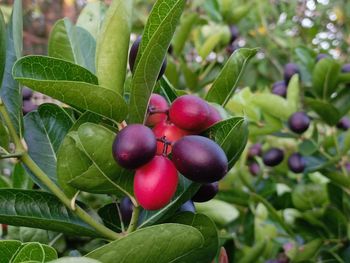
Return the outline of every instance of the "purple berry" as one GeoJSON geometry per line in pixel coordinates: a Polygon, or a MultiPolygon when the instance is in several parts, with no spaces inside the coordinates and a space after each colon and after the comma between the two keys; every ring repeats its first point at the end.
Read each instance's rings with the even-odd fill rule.
{"type": "Polygon", "coordinates": [[[239,31],[237,27],[238,26],[232,25],[230,27],[230,34],[231,36],[230,41],[231,43],[235,41],[239,36],[239,31]]]}
{"type": "Polygon", "coordinates": [[[132,216],[133,210],[133,205],[131,199],[127,197],[124,197],[120,202],[120,210],[122,219],[124,224],[127,225],[129,224],[132,216]]]}
{"type": "Polygon", "coordinates": [[[24,87],[22,90],[22,96],[23,100],[30,100],[33,94],[32,90],[28,88],[24,87]]]}
{"type": "Polygon", "coordinates": [[[199,189],[196,194],[192,197],[192,201],[197,202],[206,202],[214,198],[216,194],[217,194],[219,189],[218,184],[218,182],[214,182],[214,183],[207,184],[203,184],[199,189]]]}
{"type": "Polygon", "coordinates": [[[341,72],[344,73],[350,73],[350,64],[344,64],[341,69],[341,72]]]}
{"type": "Polygon", "coordinates": [[[298,153],[293,153],[288,159],[288,165],[289,169],[295,173],[302,173],[304,170],[306,166],[306,162],[304,158],[298,153]]]}
{"type": "Polygon", "coordinates": [[[262,154],[262,145],[260,143],[256,143],[256,144],[251,145],[248,150],[248,159],[253,159],[257,156],[261,156],[262,154]]]}
{"type": "Polygon", "coordinates": [[[23,101],[22,110],[24,115],[25,115],[30,112],[35,110],[39,107],[33,103],[33,102],[29,100],[25,100],[23,101]]]}
{"type": "Polygon", "coordinates": [[[259,164],[257,162],[253,162],[249,164],[249,172],[254,176],[258,176],[256,175],[260,174],[261,170],[259,164]]]}
{"type": "Polygon", "coordinates": [[[321,53],[319,54],[318,54],[316,58],[316,62],[317,62],[325,58],[329,58],[329,55],[327,54],[321,53]]]}
{"type": "Polygon", "coordinates": [[[277,148],[270,148],[263,156],[263,161],[265,165],[273,167],[274,166],[276,166],[282,162],[284,158],[284,154],[282,150],[277,148]]]}
{"type": "Polygon", "coordinates": [[[190,212],[194,213],[196,212],[195,207],[192,200],[189,200],[183,204],[182,205],[179,209],[178,211],[181,212],[190,212]]]}
{"type": "Polygon", "coordinates": [[[310,124],[310,119],[306,113],[302,112],[296,112],[289,118],[288,123],[290,130],[291,130],[296,133],[301,134],[307,130],[309,128],[310,124]]]}
{"type": "Polygon", "coordinates": [[[350,119],[348,117],[344,117],[342,118],[341,118],[339,122],[338,122],[336,126],[338,126],[336,127],[342,130],[348,130],[350,127],[350,119]]]}
{"type": "Polygon", "coordinates": [[[272,93],[274,94],[285,98],[287,94],[287,86],[285,82],[286,81],[278,81],[274,83],[272,87],[272,93]]]}
{"type": "Polygon", "coordinates": [[[289,63],[285,65],[284,70],[284,79],[286,83],[290,83],[289,82],[293,75],[298,74],[300,73],[298,65],[297,65],[294,63],[289,63]]]}

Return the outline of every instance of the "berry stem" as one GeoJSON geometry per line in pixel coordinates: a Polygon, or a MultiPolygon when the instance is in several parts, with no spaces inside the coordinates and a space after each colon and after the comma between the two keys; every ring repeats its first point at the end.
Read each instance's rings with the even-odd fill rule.
{"type": "Polygon", "coordinates": [[[139,217],[140,211],[140,206],[134,206],[134,207],[131,220],[129,226],[127,230],[127,233],[130,233],[136,230],[139,217]]]}

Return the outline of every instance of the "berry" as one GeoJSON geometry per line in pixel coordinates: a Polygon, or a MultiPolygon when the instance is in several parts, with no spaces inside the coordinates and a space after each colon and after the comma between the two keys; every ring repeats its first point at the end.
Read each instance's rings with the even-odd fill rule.
{"type": "Polygon", "coordinates": [[[225,176],[228,170],[228,161],[224,151],[220,147],[220,146],[213,141],[205,137],[194,135],[186,136],[179,140],[174,144],[172,152],[173,156],[172,160],[179,172],[189,179],[196,182],[203,183],[212,183],[221,179],[225,176]]]}
{"type": "Polygon", "coordinates": [[[33,103],[33,102],[29,100],[25,100],[23,101],[22,110],[24,115],[28,113],[37,109],[39,107],[33,103]]]}
{"type": "Polygon", "coordinates": [[[235,41],[239,36],[239,32],[238,28],[234,25],[231,25],[230,28],[230,34],[231,36],[230,41],[231,43],[235,41]]]}
{"type": "Polygon", "coordinates": [[[199,131],[203,130],[206,126],[207,120],[210,114],[210,108],[208,103],[202,99],[193,95],[183,95],[175,100],[172,104],[169,110],[169,116],[171,121],[177,126],[183,129],[193,131],[199,131]]]}
{"type": "Polygon", "coordinates": [[[350,127],[350,119],[346,117],[342,117],[344,118],[341,118],[339,122],[338,122],[336,126],[337,126],[337,128],[344,130],[348,130],[350,127]]]}
{"type": "Polygon", "coordinates": [[[228,55],[230,55],[236,51],[239,47],[237,44],[234,44],[233,43],[229,44],[226,48],[226,51],[228,55]]]}
{"type": "MultiPolygon", "coordinates": [[[[171,143],[175,142],[181,138],[187,135],[189,135],[189,132],[181,129],[179,128],[175,125],[174,124],[167,121],[163,121],[159,123],[153,128],[153,131],[157,139],[163,138],[167,141],[171,143]]],[[[157,141],[157,154],[162,156],[164,147],[164,142],[160,141],[157,141]]],[[[172,145],[168,145],[167,151],[166,154],[170,153],[172,149],[172,145]]]]}
{"type": "Polygon", "coordinates": [[[257,156],[261,156],[262,154],[262,145],[260,143],[256,143],[256,144],[251,145],[248,150],[248,159],[253,159],[257,156]]]}
{"type": "MultiPolygon", "coordinates": [[[[134,74],[134,67],[137,56],[137,55],[142,38],[140,35],[135,41],[131,47],[129,53],[129,65],[130,69],[134,74]]],[[[165,71],[167,64],[167,59],[165,58],[164,60],[161,68],[157,79],[159,80],[161,78],[165,71]]]]}
{"type": "Polygon", "coordinates": [[[284,70],[284,79],[286,83],[290,83],[289,82],[293,75],[298,74],[300,73],[298,65],[297,65],[294,63],[289,63],[285,65],[284,70]]]}
{"type": "Polygon", "coordinates": [[[287,94],[287,86],[285,82],[286,81],[277,81],[279,82],[275,82],[272,87],[272,93],[274,94],[285,98],[287,94]]]}
{"type": "Polygon", "coordinates": [[[306,113],[302,112],[296,112],[289,118],[288,123],[290,130],[296,133],[301,134],[307,130],[309,128],[310,124],[310,119],[306,113]]]}
{"type": "Polygon", "coordinates": [[[160,95],[156,94],[152,94],[150,98],[150,101],[148,107],[149,115],[146,121],[146,125],[151,126],[158,124],[158,123],[167,119],[167,111],[169,110],[169,106],[167,100],[166,102],[165,98],[160,95]]]}
{"type": "Polygon", "coordinates": [[[344,73],[350,73],[350,64],[344,64],[341,69],[341,72],[344,73]]]}
{"type": "Polygon", "coordinates": [[[120,210],[122,219],[124,224],[127,225],[129,224],[132,216],[133,210],[133,205],[131,199],[127,197],[124,197],[120,202],[120,210]]]}
{"type": "Polygon", "coordinates": [[[259,164],[257,162],[253,162],[249,164],[249,171],[253,176],[257,176],[261,172],[259,164]]]}
{"type": "Polygon", "coordinates": [[[30,100],[33,94],[32,90],[28,88],[24,87],[22,90],[22,96],[23,100],[30,100]]]}
{"type": "Polygon", "coordinates": [[[151,129],[143,125],[139,124],[131,124],[122,129],[117,135],[114,141],[112,149],[114,159],[116,160],[119,165],[125,168],[130,169],[134,169],[139,167],[145,164],[151,160],[155,156],[157,144],[156,139],[151,129]]]}
{"type": "Polygon", "coordinates": [[[284,158],[284,154],[282,150],[277,148],[270,148],[263,156],[263,161],[265,165],[273,167],[274,166],[276,166],[282,162],[284,158]]]}
{"type": "Polygon", "coordinates": [[[142,207],[147,210],[156,210],[161,208],[168,204],[175,193],[177,187],[178,181],[178,176],[177,171],[173,163],[164,156],[155,156],[150,162],[136,170],[134,181],[134,190],[135,196],[137,200],[142,207]]]}
{"type": "Polygon", "coordinates": [[[305,159],[298,153],[293,153],[288,159],[288,166],[291,171],[295,173],[300,173],[304,171],[306,164],[305,159]]]}
{"type": "Polygon", "coordinates": [[[316,58],[316,62],[317,62],[325,58],[328,58],[330,56],[328,55],[323,53],[319,53],[321,54],[318,54],[316,58]]]}
{"type": "Polygon", "coordinates": [[[192,200],[189,200],[183,204],[182,205],[179,209],[178,211],[181,212],[190,212],[194,213],[196,212],[195,207],[192,200]]]}
{"type": "Polygon", "coordinates": [[[218,182],[214,182],[214,183],[207,184],[203,184],[199,189],[196,194],[192,197],[192,200],[195,202],[206,202],[214,198],[216,194],[217,194],[219,189],[218,186],[218,182]]]}
{"type": "Polygon", "coordinates": [[[210,105],[209,106],[209,115],[206,122],[205,126],[205,130],[206,129],[213,125],[222,120],[222,118],[219,112],[214,106],[210,105]]]}

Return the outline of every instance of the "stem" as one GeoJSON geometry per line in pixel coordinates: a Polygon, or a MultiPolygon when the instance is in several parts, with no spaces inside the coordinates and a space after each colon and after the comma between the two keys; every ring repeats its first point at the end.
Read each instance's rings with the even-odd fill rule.
{"type": "Polygon", "coordinates": [[[131,232],[135,231],[135,230],[137,226],[138,221],[140,212],[140,206],[135,206],[133,210],[132,216],[129,226],[127,230],[127,233],[131,233],[131,232]]]}
{"type": "Polygon", "coordinates": [[[21,153],[6,154],[0,154],[0,159],[16,158],[20,158],[23,154],[23,152],[19,152],[21,153]]]}

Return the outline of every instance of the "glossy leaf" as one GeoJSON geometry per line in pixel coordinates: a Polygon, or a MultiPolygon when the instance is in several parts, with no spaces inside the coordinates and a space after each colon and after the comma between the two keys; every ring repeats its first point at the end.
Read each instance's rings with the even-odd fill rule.
{"type": "Polygon", "coordinates": [[[4,149],[8,150],[10,139],[7,129],[1,121],[1,117],[0,120],[0,147],[4,148],[4,149]]]}
{"type": "Polygon", "coordinates": [[[178,93],[177,95],[176,91],[169,81],[164,77],[160,80],[160,86],[165,95],[168,99],[171,102],[175,100],[178,96],[178,93]]]}
{"type": "Polygon", "coordinates": [[[27,56],[17,61],[13,69],[14,78],[22,84],[27,86],[34,90],[38,91],[70,105],[80,108],[85,109],[114,120],[121,121],[125,118],[127,109],[124,99],[117,93],[98,85],[96,76],[84,68],[64,60],[42,56],[27,56]]]}
{"type": "Polygon", "coordinates": [[[233,53],[229,59],[212,85],[205,99],[210,102],[214,102],[225,106],[233,94],[244,71],[250,59],[255,56],[258,50],[254,49],[241,48],[233,53]]]}
{"type": "Polygon", "coordinates": [[[248,133],[247,122],[244,118],[240,117],[235,117],[222,121],[212,126],[206,131],[205,130],[205,135],[219,144],[226,154],[229,162],[229,169],[232,168],[242,153],[246,145],[248,138],[248,133]]]}
{"type": "Polygon", "coordinates": [[[287,90],[287,100],[288,104],[291,109],[291,111],[295,112],[298,111],[300,102],[300,92],[299,75],[297,74],[295,74],[289,82],[287,90]]]}
{"type": "Polygon", "coordinates": [[[263,254],[267,246],[267,242],[265,241],[261,241],[259,242],[258,242],[237,262],[240,263],[248,263],[257,262],[261,257],[263,254]]]}
{"type": "Polygon", "coordinates": [[[297,252],[295,257],[293,258],[293,262],[303,262],[306,260],[312,259],[314,258],[321,247],[323,243],[324,242],[320,239],[315,239],[304,245],[299,249],[301,250],[297,252]]]}
{"type": "Polygon", "coordinates": [[[111,203],[104,206],[98,210],[98,213],[105,225],[107,227],[117,232],[121,232],[121,226],[120,217],[118,213],[117,203],[111,203]]]}
{"type": "Polygon", "coordinates": [[[29,190],[11,189],[0,189],[0,223],[18,226],[22,226],[38,228],[75,235],[84,236],[98,236],[92,228],[78,218],[60,202],[58,198],[49,193],[29,190]]]}
{"type": "Polygon", "coordinates": [[[208,56],[222,40],[223,37],[224,39],[224,35],[223,32],[217,32],[208,37],[198,51],[198,53],[203,60],[205,60],[208,56]]]}
{"type": "Polygon", "coordinates": [[[153,90],[165,56],[166,56],[168,48],[185,5],[186,0],[158,0],[154,6],[151,12],[143,34],[138,53],[131,85],[129,120],[130,123],[143,123],[145,120],[149,98],[153,90]]]}
{"type": "Polygon", "coordinates": [[[173,41],[174,50],[175,54],[180,55],[190,34],[192,29],[196,24],[199,17],[197,13],[193,13],[189,14],[185,15],[187,16],[183,16],[181,20],[178,28],[175,33],[173,41]]]}
{"type": "Polygon", "coordinates": [[[11,262],[11,259],[16,252],[21,246],[23,244],[19,241],[15,240],[0,240],[0,262],[3,263],[7,263],[11,262]]]}
{"type": "Polygon", "coordinates": [[[131,29],[131,21],[133,1],[117,0],[113,1],[108,10],[99,35],[97,39],[96,60],[96,70],[99,81],[101,85],[122,95],[124,88],[124,84],[126,73],[128,53],[131,29]]]}
{"type": "Polygon", "coordinates": [[[195,214],[188,212],[180,214],[171,220],[172,222],[191,226],[196,228],[200,231],[204,238],[204,243],[202,247],[183,257],[174,262],[191,262],[195,263],[196,262],[201,263],[210,262],[214,258],[217,253],[219,245],[218,233],[215,225],[213,221],[208,217],[202,214],[195,214]]]}
{"type": "Polygon", "coordinates": [[[316,99],[306,98],[305,99],[306,104],[312,108],[326,123],[330,125],[334,125],[338,122],[341,117],[341,115],[337,109],[331,104],[325,101],[316,99]]]}
{"type": "Polygon", "coordinates": [[[0,8],[0,87],[2,82],[4,70],[5,70],[6,54],[6,28],[4,18],[0,8]]]}
{"type": "Polygon", "coordinates": [[[83,28],[75,26],[71,23],[69,19],[65,18],[64,19],[58,20],[51,31],[48,46],[48,52],[49,56],[69,61],[76,64],[80,65],[88,69],[92,72],[96,71],[95,70],[95,60],[94,60],[96,48],[96,42],[89,32],[83,28]]]}
{"type": "Polygon", "coordinates": [[[12,184],[13,188],[22,189],[32,189],[33,185],[33,182],[25,170],[22,164],[20,163],[16,163],[13,170],[12,177],[12,184]]]}
{"type": "Polygon", "coordinates": [[[11,17],[7,25],[6,38],[6,56],[5,69],[1,86],[0,91],[0,96],[8,111],[12,122],[18,134],[21,136],[23,119],[22,118],[22,97],[20,87],[17,81],[15,81],[12,75],[12,68],[17,59],[20,58],[22,51],[22,33],[23,29],[22,12],[22,0],[15,0],[13,5],[13,9],[11,17]]]}
{"type": "Polygon", "coordinates": [[[191,199],[194,194],[198,191],[200,185],[189,180],[183,176],[179,174],[179,183],[175,194],[172,200],[169,204],[162,208],[158,210],[154,211],[148,211],[144,210],[141,215],[140,218],[139,228],[152,225],[156,223],[163,222],[171,216],[180,208],[182,204],[191,199]]]}
{"type": "Polygon", "coordinates": [[[261,108],[262,111],[280,119],[285,120],[287,120],[293,112],[293,110],[285,99],[277,95],[264,93],[265,94],[255,94],[253,98],[252,99],[252,103],[261,108]]]}
{"type": "Polygon", "coordinates": [[[204,240],[202,234],[195,228],[190,226],[178,224],[162,224],[138,230],[119,240],[112,242],[93,251],[86,255],[88,257],[99,260],[105,263],[113,263],[118,262],[131,263],[145,263],[149,262],[165,263],[172,262],[193,251],[203,246],[204,240]]]}
{"type": "Polygon", "coordinates": [[[337,84],[338,80],[338,76],[340,72],[340,66],[335,60],[328,58],[324,58],[317,63],[314,69],[312,77],[312,86],[313,90],[317,97],[326,100],[328,100],[331,94],[335,91],[337,84]]]}
{"type": "Polygon", "coordinates": [[[64,185],[68,184],[73,187],[80,190],[93,193],[104,193],[130,195],[133,193],[133,176],[131,171],[124,169],[117,165],[112,155],[112,145],[116,134],[104,127],[93,123],[85,123],[80,126],[77,131],[73,131],[68,134],[58,152],[58,160],[57,171],[60,185],[67,190],[64,185]]]}
{"type": "Polygon", "coordinates": [[[29,261],[47,262],[53,260],[57,259],[57,253],[52,247],[42,244],[36,242],[32,242],[30,243],[24,243],[19,249],[19,250],[11,261],[11,263],[19,263],[29,261]]]}
{"type": "MultiPolygon", "coordinates": [[[[57,156],[57,152],[61,143],[68,132],[73,123],[72,119],[70,117],[65,111],[55,104],[42,104],[37,111],[34,111],[27,114],[24,119],[24,125],[25,129],[24,138],[28,147],[28,152],[30,156],[36,163],[50,178],[53,182],[57,183],[56,168],[57,156]]],[[[29,173],[34,182],[43,187],[45,187],[30,171],[29,173]]]]}
{"type": "Polygon", "coordinates": [[[101,262],[96,260],[84,257],[64,257],[53,261],[48,262],[51,263],[101,263],[101,262]]]}

